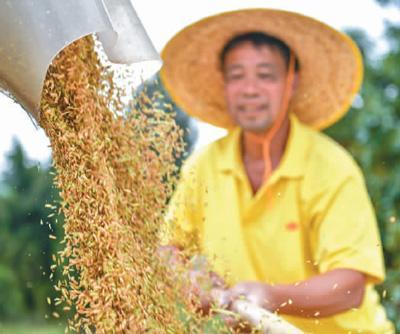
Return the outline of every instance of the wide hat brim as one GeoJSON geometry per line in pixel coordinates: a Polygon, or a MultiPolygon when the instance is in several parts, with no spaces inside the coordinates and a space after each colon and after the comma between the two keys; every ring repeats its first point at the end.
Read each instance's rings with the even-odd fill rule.
{"type": "Polygon", "coordinates": [[[224,96],[223,79],[219,61],[219,54],[226,43],[236,35],[253,31],[264,32],[280,39],[286,43],[296,55],[300,63],[299,84],[290,104],[290,111],[295,113],[301,121],[317,129],[325,128],[334,123],[346,113],[361,85],[363,71],[362,58],[359,50],[353,41],[344,34],[315,19],[292,12],[268,9],[250,9],[224,13],[203,19],[187,27],[174,36],[167,44],[162,52],[163,66],[160,74],[162,82],[166,89],[178,106],[192,116],[218,127],[231,128],[235,126],[227,110],[224,96]]]}

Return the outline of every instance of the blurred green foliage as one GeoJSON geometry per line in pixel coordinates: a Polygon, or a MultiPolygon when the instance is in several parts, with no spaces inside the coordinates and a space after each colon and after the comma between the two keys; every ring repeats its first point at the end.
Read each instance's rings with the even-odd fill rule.
{"type": "Polygon", "coordinates": [[[5,334],[64,334],[65,327],[61,324],[57,324],[51,323],[43,324],[33,322],[33,323],[28,322],[26,323],[22,323],[18,322],[13,324],[9,323],[5,324],[0,323],[0,333],[5,334]]]}
{"type": "Polygon", "coordinates": [[[47,298],[55,295],[49,278],[50,272],[51,258],[56,250],[57,245],[49,239],[49,233],[61,235],[60,231],[53,231],[55,224],[54,219],[46,218],[52,211],[46,208],[44,204],[53,202],[57,197],[58,192],[52,187],[52,177],[48,168],[42,169],[34,164],[29,162],[20,144],[15,142],[12,150],[8,157],[8,168],[2,176],[0,187],[0,320],[21,318],[21,314],[31,318],[44,319],[45,314],[50,314],[54,311],[52,305],[48,305],[47,298]]]}

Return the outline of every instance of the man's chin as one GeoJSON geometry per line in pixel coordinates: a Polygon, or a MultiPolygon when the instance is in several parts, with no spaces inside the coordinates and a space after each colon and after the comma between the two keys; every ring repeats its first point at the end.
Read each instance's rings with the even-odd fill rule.
{"type": "Polygon", "coordinates": [[[257,134],[261,134],[266,132],[270,129],[272,125],[270,122],[266,123],[244,122],[240,123],[239,124],[239,125],[243,131],[250,132],[257,134]]]}

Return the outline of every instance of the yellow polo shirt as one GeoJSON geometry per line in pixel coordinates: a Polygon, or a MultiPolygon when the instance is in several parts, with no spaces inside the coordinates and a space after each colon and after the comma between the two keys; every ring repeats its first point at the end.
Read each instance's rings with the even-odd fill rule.
{"type": "Polygon", "coordinates": [[[171,202],[168,220],[171,224],[168,237],[169,242],[185,247],[196,239],[200,252],[207,256],[215,271],[227,278],[231,284],[246,280],[255,280],[272,284],[291,284],[337,268],[351,268],[365,273],[369,278],[362,307],[331,317],[317,320],[291,316],[283,316],[306,333],[336,334],[365,333],[373,334],[394,333],[392,325],[387,319],[373,285],[384,280],[384,268],[381,243],[372,205],[369,199],[361,172],[347,152],[328,137],[301,124],[295,117],[291,115],[291,128],[286,148],[280,164],[268,181],[253,195],[241,158],[240,149],[240,129],[236,129],[223,138],[211,144],[199,153],[191,157],[184,168],[181,181],[171,202]]]}

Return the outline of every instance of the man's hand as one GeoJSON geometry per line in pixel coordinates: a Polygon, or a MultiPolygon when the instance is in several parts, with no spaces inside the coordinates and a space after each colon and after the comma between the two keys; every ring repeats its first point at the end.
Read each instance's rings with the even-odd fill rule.
{"type": "Polygon", "coordinates": [[[198,306],[200,311],[204,314],[209,314],[211,310],[211,306],[215,303],[214,297],[212,293],[214,289],[223,289],[227,287],[224,280],[214,272],[205,270],[195,269],[197,270],[188,270],[188,282],[189,284],[187,290],[188,297],[198,306]]]}
{"type": "Polygon", "coordinates": [[[239,299],[243,299],[248,301],[258,306],[270,311],[275,311],[279,306],[276,302],[273,295],[273,289],[270,285],[263,283],[251,281],[245,281],[237,284],[231,288],[226,290],[223,297],[223,303],[227,305],[231,305],[233,301],[239,299]]]}
{"type": "Polygon", "coordinates": [[[212,305],[214,301],[210,291],[214,288],[225,289],[227,286],[224,280],[215,272],[211,271],[205,257],[200,255],[195,256],[189,259],[183,255],[183,253],[179,248],[169,245],[167,246],[163,246],[158,249],[158,255],[161,261],[170,269],[173,274],[183,275],[183,293],[185,297],[192,301],[195,306],[204,314],[209,314],[212,305]]]}
{"type": "Polygon", "coordinates": [[[232,329],[234,333],[252,333],[252,328],[250,324],[242,320],[240,315],[235,313],[230,310],[231,306],[233,305],[234,299],[231,289],[222,289],[216,288],[212,289],[211,293],[214,304],[219,311],[217,311],[224,322],[228,327],[232,329]]]}

